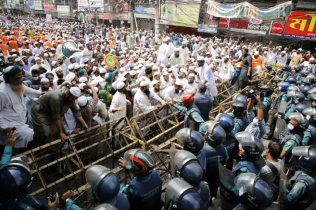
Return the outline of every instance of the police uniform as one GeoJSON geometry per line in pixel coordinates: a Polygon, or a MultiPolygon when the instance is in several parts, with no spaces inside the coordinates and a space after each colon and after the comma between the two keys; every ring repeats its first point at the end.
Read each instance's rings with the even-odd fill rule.
{"type": "Polygon", "coordinates": [[[193,104],[188,107],[183,107],[178,105],[174,105],[175,108],[184,113],[185,113],[184,127],[187,127],[200,132],[202,134],[206,133],[205,132],[203,129],[203,123],[205,122],[201,116],[200,112],[196,105],[194,104],[193,104]]]}
{"type": "Polygon", "coordinates": [[[304,131],[304,136],[301,143],[303,147],[304,146],[311,145],[315,145],[316,141],[316,129],[313,125],[309,125],[307,130],[304,131]]]}
{"type": "MultiPolygon", "coordinates": [[[[131,210],[145,210],[149,209],[156,210],[160,210],[161,208],[161,195],[162,181],[159,175],[155,169],[154,169],[151,174],[149,174],[145,176],[138,176],[136,175],[133,180],[128,183],[124,188],[123,186],[123,194],[127,197],[131,204],[131,210]]],[[[125,168],[128,170],[132,170],[130,165],[129,165],[125,168]]]]}
{"type": "Polygon", "coordinates": [[[245,131],[244,130],[248,124],[248,120],[246,116],[239,118],[241,117],[237,117],[232,113],[226,113],[229,115],[234,118],[235,123],[234,128],[232,132],[235,134],[241,131],[245,131]]]}
{"type": "Polygon", "coordinates": [[[204,121],[208,121],[209,119],[209,113],[210,111],[213,107],[213,101],[212,97],[209,96],[204,93],[200,93],[200,94],[195,95],[194,100],[195,105],[197,106],[204,121]]]}
{"type": "Polygon", "coordinates": [[[223,144],[220,144],[216,149],[211,146],[207,143],[206,143],[202,150],[202,153],[204,153],[206,157],[207,166],[206,171],[206,182],[208,182],[212,197],[215,197],[217,193],[218,184],[217,182],[219,174],[218,171],[218,156],[220,159],[220,161],[222,165],[229,159],[229,156],[227,151],[223,144]]]}
{"type": "Polygon", "coordinates": [[[196,157],[198,160],[203,170],[203,180],[205,180],[206,171],[207,165],[206,157],[204,153],[203,153],[201,150],[197,156],[196,154],[196,157]]]}
{"type": "Polygon", "coordinates": [[[288,77],[294,75],[292,73],[285,71],[281,74],[281,78],[286,80],[288,77]]]}
{"type": "Polygon", "coordinates": [[[290,179],[288,185],[288,190],[291,191],[287,194],[287,198],[290,204],[289,207],[291,209],[304,209],[308,207],[316,198],[316,193],[315,176],[316,175],[312,176],[302,171],[297,171],[294,176],[290,179]]]}
{"type": "Polygon", "coordinates": [[[299,85],[302,83],[301,78],[302,78],[302,74],[301,73],[297,73],[295,74],[296,84],[299,85]]]}
{"type": "Polygon", "coordinates": [[[240,161],[235,167],[233,170],[233,173],[235,177],[236,177],[242,173],[253,173],[257,175],[258,175],[261,169],[261,167],[256,166],[253,162],[249,161],[240,161]]]}

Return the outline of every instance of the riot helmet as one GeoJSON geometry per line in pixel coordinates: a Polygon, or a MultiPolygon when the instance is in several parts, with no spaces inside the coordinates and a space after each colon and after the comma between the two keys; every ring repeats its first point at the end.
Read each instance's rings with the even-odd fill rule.
{"type": "Polygon", "coordinates": [[[294,68],[295,72],[298,73],[302,70],[301,66],[299,65],[295,65],[294,68]]]}
{"type": "Polygon", "coordinates": [[[261,155],[264,149],[264,146],[262,142],[251,133],[250,133],[246,131],[243,131],[236,134],[235,135],[236,138],[239,143],[239,147],[242,147],[243,151],[244,149],[244,154],[241,155],[241,159],[254,162],[258,167],[261,167],[265,165],[265,161],[262,157],[261,155]]]}
{"type": "Polygon", "coordinates": [[[296,111],[300,112],[298,113],[303,113],[303,109],[304,110],[308,107],[304,104],[300,104],[302,103],[296,105],[296,111]]]}
{"type": "Polygon", "coordinates": [[[290,83],[286,82],[280,82],[277,84],[279,88],[282,92],[288,91],[286,90],[290,87],[290,83]]]}
{"type": "Polygon", "coordinates": [[[311,73],[307,75],[306,78],[310,80],[310,82],[315,82],[316,76],[316,75],[311,73]]]}
{"type": "Polygon", "coordinates": [[[305,119],[303,115],[301,113],[297,112],[293,112],[288,115],[288,117],[290,120],[289,124],[288,125],[288,129],[293,132],[296,133],[300,134],[304,132],[308,127],[309,124],[307,119],[305,119]],[[292,120],[298,122],[296,123],[292,123],[292,120]]]}
{"type": "Polygon", "coordinates": [[[300,90],[304,95],[306,98],[308,94],[308,90],[309,92],[312,88],[309,86],[301,86],[300,90]]]}
{"type": "Polygon", "coordinates": [[[273,70],[273,68],[271,64],[268,64],[266,67],[267,70],[269,71],[273,70]]]}
{"type": "Polygon", "coordinates": [[[303,93],[302,93],[298,91],[292,90],[288,92],[287,95],[291,98],[292,102],[292,103],[297,104],[298,104],[304,101],[305,97],[303,93]]]}
{"type": "Polygon", "coordinates": [[[181,178],[173,178],[168,184],[166,188],[165,199],[165,209],[168,209],[172,201],[173,208],[180,210],[188,210],[186,209],[195,210],[203,210],[203,202],[201,198],[196,189],[181,178]]]}
{"type": "Polygon", "coordinates": [[[130,150],[125,152],[124,157],[127,162],[131,162],[130,163],[132,167],[132,171],[133,171],[135,175],[145,176],[151,173],[153,170],[155,166],[155,162],[153,158],[147,152],[140,149],[132,149],[130,150]]]}
{"type": "Polygon", "coordinates": [[[248,102],[247,101],[247,97],[246,96],[242,94],[239,94],[233,97],[233,99],[234,102],[239,102],[244,103],[247,107],[248,102]]]}
{"type": "Polygon", "coordinates": [[[316,87],[311,88],[307,93],[310,94],[315,94],[316,92],[316,87]]]}
{"type": "Polygon", "coordinates": [[[296,80],[295,76],[291,76],[289,77],[288,77],[286,81],[291,84],[296,84],[296,80]]]}
{"type": "Polygon", "coordinates": [[[234,128],[234,123],[235,125],[233,117],[230,116],[230,115],[223,113],[221,113],[217,115],[215,119],[216,122],[219,122],[223,129],[225,130],[226,134],[231,133],[234,128]]]}
{"type": "Polygon", "coordinates": [[[270,206],[272,205],[273,199],[273,192],[269,185],[264,181],[254,174],[252,173],[243,173],[241,174],[235,178],[234,182],[236,187],[239,192],[239,198],[242,204],[247,207],[251,209],[265,209],[270,206]]]}
{"type": "Polygon", "coordinates": [[[303,114],[305,115],[307,120],[308,120],[311,125],[315,126],[316,124],[316,108],[310,107],[307,108],[303,110],[303,114]]]}
{"type": "Polygon", "coordinates": [[[295,85],[290,85],[287,90],[287,92],[294,91],[300,91],[300,88],[295,85]]]}
{"type": "Polygon", "coordinates": [[[32,181],[32,173],[30,169],[32,162],[31,158],[25,155],[20,155],[13,158],[5,165],[3,169],[0,170],[0,203],[7,205],[12,205],[17,203],[24,199],[28,194],[28,190],[31,185],[32,181]]]}
{"type": "Polygon", "coordinates": [[[184,180],[194,187],[196,187],[200,184],[203,179],[203,170],[199,162],[196,157],[196,156],[189,152],[188,151],[180,150],[175,154],[174,158],[175,172],[176,176],[183,178],[184,180]]]}
{"type": "Polygon", "coordinates": [[[95,210],[118,210],[116,207],[110,204],[103,204],[99,205],[92,209],[95,210]]]}
{"type": "Polygon", "coordinates": [[[196,155],[198,155],[204,145],[204,139],[202,135],[200,133],[189,128],[182,128],[177,132],[175,136],[177,140],[180,144],[183,144],[183,149],[187,151],[191,152],[196,155]]]}
{"type": "Polygon", "coordinates": [[[242,117],[246,115],[247,113],[247,104],[246,104],[239,102],[233,102],[232,104],[233,110],[233,114],[237,117],[242,117]]]}
{"type": "Polygon", "coordinates": [[[307,78],[303,78],[301,79],[302,85],[310,86],[311,82],[311,79],[307,78]],[[304,83],[304,84],[303,85],[303,83],[304,83]]]}
{"type": "Polygon", "coordinates": [[[274,90],[274,88],[270,85],[265,85],[261,87],[260,86],[260,90],[265,93],[265,96],[271,96],[273,94],[274,90]]]}
{"type": "Polygon", "coordinates": [[[294,147],[292,151],[292,155],[296,156],[300,156],[298,163],[301,168],[305,171],[314,174],[316,174],[316,150],[315,146],[296,146],[298,147],[294,147]]]}
{"type": "Polygon", "coordinates": [[[217,148],[226,138],[226,134],[225,130],[221,127],[219,122],[213,121],[207,121],[208,126],[204,126],[205,132],[204,138],[208,144],[214,148],[217,148]]]}
{"type": "Polygon", "coordinates": [[[288,65],[283,65],[282,67],[282,71],[286,71],[287,72],[291,71],[291,67],[288,65]]]}
{"type": "Polygon", "coordinates": [[[86,182],[91,186],[93,194],[97,201],[101,203],[107,202],[112,200],[116,197],[119,192],[120,188],[120,183],[118,178],[112,173],[110,169],[105,167],[101,165],[94,165],[87,169],[87,170],[85,174],[86,182]]]}

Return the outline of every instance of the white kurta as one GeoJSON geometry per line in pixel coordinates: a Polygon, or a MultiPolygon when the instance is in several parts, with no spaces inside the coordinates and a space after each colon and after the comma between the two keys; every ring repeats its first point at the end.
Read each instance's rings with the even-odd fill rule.
{"type": "Polygon", "coordinates": [[[41,95],[40,91],[24,86],[24,94],[19,95],[11,88],[10,84],[4,82],[0,84],[0,145],[4,145],[6,138],[6,136],[3,130],[7,128],[11,128],[16,127],[16,132],[15,136],[17,139],[17,143],[15,144],[15,148],[27,147],[28,142],[32,141],[34,132],[29,127],[26,123],[27,119],[26,114],[26,106],[24,100],[24,95],[35,98],[37,98],[41,95]]]}
{"type": "Polygon", "coordinates": [[[206,62],[200,70],[199,69],[199,74],[200,80],[203,84],[205,80],[206,81],[207,81],[205,85],[207,86],[207,90],[206,93],[209,94],[214,97],[215,96],[219,93],[218,92],[215,82],[215,78],[213,73],[207,65],[206,62]]]}
{"type": "Polygon", "coordinates": [[[173,53],[170,57],[170,62],[171,66],[173,66],[177,64],[181,67],[185,66],[184,65],[184,60],[181,54],[179,54],[179,57],[175,57],[175,56],[173,53]]]}
{"type": "Polygon", "coordinates": [[[178,92],[180,93],[175,93],[175,88],[174,86],[170,86],[166,88],[162,91],[162,96],[164,97],[164,101],[169,101],[167,102],[171,101],[172,98],[175,98],[181,95],[181,91],[178,92]]]}
{"type": "Polygon", "coordinates": [[[163,64],[166,66],[168,65],[169,59],[168,61],[169,50],[169,46],[165,43],[163,43],[159,48],[158,52],[157,63],[161,62],[163,64]]]}
{"type": "Polygon", "coordinates": [[[190,84],[188,83],[185,87],[185,91],[183,92],[188,93],[195,94],[196,92],[196,88],[197,90],[198,84],[194,82],[190,84]]]}
{"type": "Polygon", "coordinates": [[[134,101],[133,114],[134,116],[140,114],[149,110],[154,109],[154,106],[151,106],[151,103],[147,95],[140,90],[142,89],[139,89],[136,93],[134,97],[134,101]]]}
{"type": "MultiPolygon", "coordinates": [[[[112,101],[109,110],[109,116],[110,120],[113,120],[121,117],[125,115],[126,115],[126,111],[127,107],[126,108],[127,102],[126,95],[121,93],[117,91],[114,95],[112,99],[112,101]],[[117,111],[113,113],[112,110],[116,108],[123,107],[121,106],[125,107],[125,109],[120,111],[117,111]]],[[[122,120],[117,126],[117,127],[115,128],[120,129],[122,128],[124,124],[124,120],[122,120]]]]}

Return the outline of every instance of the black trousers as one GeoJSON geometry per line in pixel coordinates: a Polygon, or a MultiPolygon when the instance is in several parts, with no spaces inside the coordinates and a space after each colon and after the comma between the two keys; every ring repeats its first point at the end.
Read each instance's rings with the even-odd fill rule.
{"type": "Polygon", "coordinates": [[[240,89],[243,89],[248,85],[248,81],[241,81],[240,79],[239,83],[240,89]]]}
{"type": "Polygon", "coordinates": [[[269,128],[270,126],[270,130],[268,134],[266,135],[271,135],[273,136],[277,120],[277,119],[278,118],[273,116],[279,111],[276,109],[274,109],[271,115],[271,120],[269,128]]]}

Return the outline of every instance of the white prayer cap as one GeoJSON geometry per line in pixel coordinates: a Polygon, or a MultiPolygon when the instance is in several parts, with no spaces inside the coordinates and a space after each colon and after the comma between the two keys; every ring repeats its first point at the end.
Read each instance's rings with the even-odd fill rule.
{"type": "MultiPolygon", "coordinates": [[[[86,85],[85,83],[81,83],[80,85],[79,83],[79,89],[82,90],[83,90],[86,85]]],[[[82,78],[84,78],[83,76],[82,78]]],[[[81,78],[80,77],[80,79],[81,79],[81,78]]]]}
{"type": "Polygon", "coordinates": [[[255,56],[259,55],[259,52],[257,50],[254,54],[255,56]]]}
{"type": "Polygon", "coordinates": [[[96,92],[100,91],[99,90],[99,88],[97,87],[93,87],[96,92]]]}
{"type": "Polygon", "coordinates": [[[135,76],[137,72],[134,70],[133,70],[129,72],[131,76],[135,76]]]}
{"type": "Polygon", "coordinates": [[[78,98],[77,102],[80,107],[84,107],[87,103],[88,101],[86,96],[82,96],[78,98]]]}
{"type": "Polygon", "coordinates": [[[312,57],[308,60],[311,61],[315,61],[315,58],[312,57]]]}
{"type": "Polygon", "coordinates": [[[43,82],[48,82],[50,81],[46,78],[42,78],[40,82],[42,83],[43,82]]]}
{"type": "Polygon", "coordinates": [[[107,72],[106,69],[101,67],[100,69],[99,67],[99,73],[101,74],[105,74],[107,72]]]}
{"type": "Polygon", "coordinates": [[[190,66],[189,69],[189,71],[192,70],[194,71],[194,67],[192,66],[190,66]]]}
{"type": "Polygon", "coordinates": [[[183,45],[187,45],[187,41],[183,41],[182,44],[183,45]]]}
{"type": "Polygon", "coordinates": [[[167,37],[163,39],[163,42],[167,42],[169,39],[167,37]]]}
{"type": "Polygon", "coordinates": [[[159,72],[155,72],[153,76],[155,77],[156,75],[160,75],[160,73],[159,72]]]}
{"type": "Polygon", "coordinates": [[[155,85],[156,84],[160,82],[157,80],[153,80],[152,83],[152,85],[155,85]]]}
{"type": "Polygon", "coordinates": [[[154,70],[156,70],[157,69],[158,71],[158,66],[155,65],[151,68],[154,70]]]}
{"type": "Polygon", "coordinates": [[[169,74],[166,70],[163,74],[163,76],[169,75],[169,74]]]}
{"type": "Polygon", "coordinates": [[[83,83],[87,82],[87,77],[82,77],[79,79],[79,83],[83,83]]]}
{"type": "Polygon", "coordinates": [[[95,87],[96,86],[100,83],[96,80],[94,80],[90,82],[91,85],[95,87]]]}
{"type": "MultiPolygon", "coordinates": [[[[198,59],[198,61],[205,61],[205,58],[201,56],[199,56],[198,59]]],[[[193,58],[192,57],[192,59],[193,59],[193,58]]],[[[192,60],[192,62],[193,62],[193,61],[192,60]]]]}
{"type": "Polygon", "coordinates": [[[179,64],[177,64],[173,67],[177,68],[180,68],[179,64]]]}
{"type": "Polygon", "coordinates": [[[180,86],[184,85],[180,82],[182,81],[176,80],[175,85],[180,86]]]}
{"type": "Polygon", "coordinates": [[[77,87],[71,87],[70,90],[70,92],[73,96],[80,97],[81,92],[79,88],[77,87]]]}
{"type": "Polygon", "coordinates": [[[123,82],[118,82],[117,85],[116,85],[118,90],[123,88],[125,85],[125,83],[123,82]]]}
{"type": "Polygon", "coordinates": [[[71,70],[75,69],[74,68],[74,66],[75,65],[72,64],[68,65],[68,69],[71,70]]]}
{"type": "Polygon", "coordinates": [[[229,59],[229,55],[227,55],[224,57],[229,59]]]}
{"type": "Polygon", "coordinates": [[[175,51],[179,51],[178,52],[181,50],[179,48],[175,48],[174,52],[175,51]]]}
{"type": "Polygon", "coordinates": [[[284,53],[282,54],[286,54],[286,52],[284,51],[282,51],[281,54],[284,53]]]}
{"type": "Polygon", "coordinates": [[[123,74],[123,78],[124,77],[128,74],[130,73],[127,71],[126,70],[123,74]]]}
{"type": "Polygon", "coordinates": [[[68,72],[70,73],[65,77],[65,81],[72,82],[75,78],[76,75],[72,72],[68,72]]]}
{"type": "Polygon", "coordinates": [[[164,64],[160,64],[160,67],[165,68],[166,66],[164,64]]]}
{"type": "Polygon", "coordinates": [[[181,67],[180,72],[183,72],[186,76],[187,74],[187,70],[183,68],[182,69],[181,67]]]}
{"type": "Polygon", "coordinates": [[[104,65],[106,64],[104,63],[106,62],[102,61],[101,66],[104,65]]]}
{"type": "Polygon", "coordinates": [[[21,60],[21,58],[17,58],[16,57],[15,62],[20,62],[21,60]]]}
{"type": "Polygon", "coordinates": [[[190,72],[189,77],[195,77],[195,74],[191,73],[190,72]]]}
{"type": "Polygon", "coordinates": [[[140,84],[141,87],[145,87],[145,86],[149,85],[148,81],[142,81],[140,84]]]}
{"type": "Polygon", "coordinates": [[[122,77],[118,79],[118,82],[126,82],[126,78],[124,77],[122,77]]]}
{"type": "Polygon", "coordinates": [[[80,67],[79,63],[78,65],[77,63],[74,67],[74,69],[79,69],[80,67]]]}
{"type": "Polygon", "coordinates": [[[62,72],[62,68],[61,67],[57,67],[55,70],[55,72],[59,71],[60,69],[62,72]]]}
{"type": "Polygon", "coordinates": [[[35,60],[41,60],[41,58],[40,57],[36,57],[35,60]]]}

